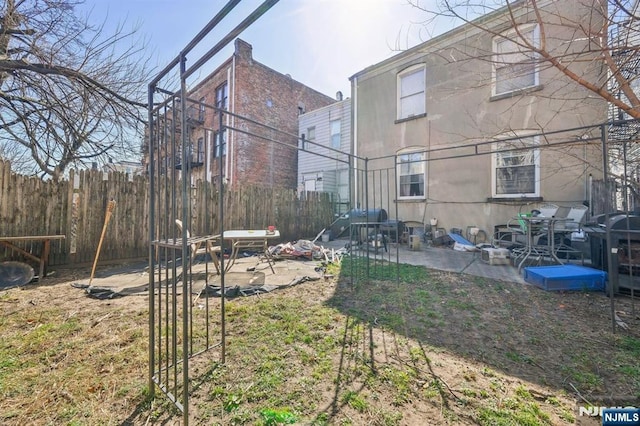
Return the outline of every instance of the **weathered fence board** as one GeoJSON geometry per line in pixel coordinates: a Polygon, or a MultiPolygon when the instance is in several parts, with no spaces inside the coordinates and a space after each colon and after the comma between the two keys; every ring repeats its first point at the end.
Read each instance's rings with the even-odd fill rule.
{"type": "MultiPolygon", "coordinates": [[[[51,243],[50,265],[90,264],[94,259],[104,224],[107,205],[110,200],[116,201],[116,207],[107,226],[100,254],[100,262],[145,258],[149,252],[149,206],[150,198],[148,178],[143,176],[132,177],[120,172],[105,173],[95,170],[70,171],[68,179],[57,182],[11,173],[9,163],[0,161],[0,236],[11,236],[65,234],[67,239],[51,243]]],[[[283,242],[313,237],[332,220],[331,202],[327,194],[307,193],[302,201],[292,189],[255,187],[225,188],[224,220],[226,229],[263,229],[270,225],[278,226],[283,242]]],[[[199,181],[189,192],[188,201],[192,219],[188,229],[193,235],[218,233],[220,228],[217,187],[208,182],[199,181]]],[[[156,233],[157,238],[179,236],[174,220],[182,218],[182,197],[171,198],[167,185],[183,185],[175,179],[166,181],[155,195],[159,211],[170,211],[170,216],[162,219],[156,233]]],[[[0,260],[18,259],[19,255],[7,249],[0,249],[0,260]]],[[[41,251],[41,243],[25,243],[20,246],[27,251],[37,252],[41,251]]]]}

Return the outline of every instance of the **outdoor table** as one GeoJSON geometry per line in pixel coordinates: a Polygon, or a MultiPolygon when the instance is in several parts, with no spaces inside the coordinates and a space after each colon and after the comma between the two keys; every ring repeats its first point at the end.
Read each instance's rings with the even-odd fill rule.
{"type": "Polygon", "coordinates": [[[61,240],[67,237],[64,235],[36,235],[34,236],[15,236],[9,237],[1,236],[0,239],[1,244],[13,250],[18,252],[26,257],[39,263],[39,270],[38,281],[42,280],[46,275],[48,265],[50,249],[50,244],[51,240],[61,240]],[[16,245],[14,243],[23,242],[28,242],[30,241],[43,242],[42,252],[38,255],[27,251],[16,245]]]}
{"type": "Polygon", "coordinates": [[[231,251],[228,262],[225,266],[225,272],[231,268],[235,262],[241,250],[248,250],[257,249],[263,253],[271,269],[272,273],[276,274],[273,267],[273,259],[268,249],[268,240],[280,238],[280,234],[278,230],[271,231],[263,230],[228,230],[223,232],[223,240],[230,242],[231,247],[231,251]]]}
{"type": "Polygon", "coordinates": [[[555,223],[571,221],[572,219],[564,217],[560,218],[539,216],[523,217],[514,218],[514,220],[522,220],[526,225],[526,240],[524,249],[516,255],[514,262],[517,262],[518,268],[518,272],[520,272],[526,261],[533,256],[549,258],[552,261],[561,265],[565,263],[557,257],[555,245],[555,223]],[[532,233],[534,228],[537,230],[544,230],[547,236],[547,240],[546,244],[535,244],[535,237],[537,234],[532,233]]]}

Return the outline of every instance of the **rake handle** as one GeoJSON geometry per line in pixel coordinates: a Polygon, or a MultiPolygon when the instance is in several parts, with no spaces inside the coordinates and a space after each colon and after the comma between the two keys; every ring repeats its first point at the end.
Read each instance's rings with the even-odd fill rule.
{"type": "Polygon", "coordinates": [[[116,202],[112,199],[108,204],[104,223],[96,253],[93,264],[90,278],[89,282],[89,286],[91,286],[98,260],[101,249],[102,244],[106,233],[107,226],[113,211],[115,208],[116,202]]]}

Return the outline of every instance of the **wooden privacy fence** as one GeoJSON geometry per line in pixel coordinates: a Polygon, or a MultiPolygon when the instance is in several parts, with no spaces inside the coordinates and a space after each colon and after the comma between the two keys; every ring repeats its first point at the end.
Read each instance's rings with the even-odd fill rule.
{"type": "MultiPolygon", "coordinates": [[[[100,262],[145,258],[149,252],[149,182],[147,176],[132,176],[119,172],[103,172],[95,170],[70,171],[68,179],[57,182],[12,173],[8,162],[0,161],[0,236],[50,235],[65,234],[67,239],[51,242],[50,265],[66,265],[85,264],[93,261],[104,223],[107,204],[111,199],[117,202],[108,225],[100,254],[100,262]]],[[[312,238],[334,219],[328,194],[306,193],[301,199],[293,189],[254,187],[225,189],[225,229],[264,229],[269,225],[277,226],[284,241],[312,238]]],[[[192,218],[190,231],[193,235],[218,233],[219,225],[218,192],[211,183],[199,181],[191,190],[188,198],[191,205],[192,218]]],[[[158,235],[164,234],[177,235],[173,222],[182,216],[182,198],[172,201],[172,211],[176,212],[176,216],[165,219],[166,229],[158,231],[158,235]]],[[[20,255],[0,247],[0,260],[20,259],[20,255]]],[[[28,252],[40,253],[42,243],[25,243],[20,246],[28,252]]],[[[155,196],[165,204],[162,189],[155,196]]]]}

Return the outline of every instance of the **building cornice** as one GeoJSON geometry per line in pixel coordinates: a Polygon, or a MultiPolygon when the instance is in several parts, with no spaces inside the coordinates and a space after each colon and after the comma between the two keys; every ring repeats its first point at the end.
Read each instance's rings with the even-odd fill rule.
{"type": "MultiPolygon", "coordinates": [[[[425,55],[436,52],[455,45],[461,42],[485,33],[482,27],[500,29],[500,25],[504,25],[529,13],[531,11],[521,6],[525,6],[528,0],[518,0],[506,6],[472,20],[411,48],[378,63],[370,66],[349,77],[350,81],[379,74],[409,63],[422,60],[425,55]],[[513,17],[508,15],[509,7],[512,11],[513,17]]],[[[538,8],[543,8],[557,0],[544,0],[538,2],[538,8]]]]}

